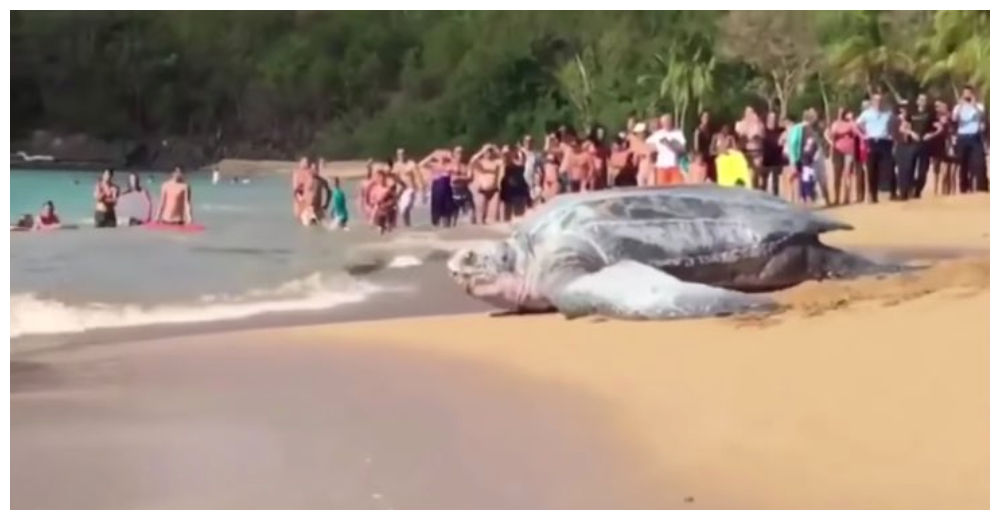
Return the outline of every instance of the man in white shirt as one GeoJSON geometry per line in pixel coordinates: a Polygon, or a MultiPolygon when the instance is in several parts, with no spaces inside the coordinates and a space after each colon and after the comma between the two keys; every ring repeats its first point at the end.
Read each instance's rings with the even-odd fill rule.
{"type": "Polygon", "coordinates": [[[686,142],[682,130],[675,129],[671,114],[665,114],[660,117],[660,128],[645,141],[656,149],[655,168],[655,185],[661,185],[679,184],[684,182],[684,178],[679,167],[679,157],[685,150],[686,142]]]}

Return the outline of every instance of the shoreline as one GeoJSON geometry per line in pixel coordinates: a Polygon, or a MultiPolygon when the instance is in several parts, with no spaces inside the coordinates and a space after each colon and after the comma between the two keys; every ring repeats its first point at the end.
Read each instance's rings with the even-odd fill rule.
{"type": "Polygon", "coordinates": [[[155,339],[107,335],[86,345],[11,354],[11,499],[13,508],[346,508],[983,509],[989,507],[989,197],[984,195],[832,209],[833,215],[855,225],[856,231],[829,233],[825,243],[890,258],[924,257],[929,267],[901,275],[805,283],[775,294],[783,310],[770,314],[669,321],[632,322],[590,318],[567,320],[558,315],[502,316],[480,308],[466,314],[429,312],[471,303],[436,264],[371,274],[421,282],[408,296],[390,293],[374,307],[355,306],[357,320],[304,325],[255,318],[253,328],[231,331],[205,330],[155,339]],[[393,307],[438,315],[365,320],[363,314],[393,307]]]}

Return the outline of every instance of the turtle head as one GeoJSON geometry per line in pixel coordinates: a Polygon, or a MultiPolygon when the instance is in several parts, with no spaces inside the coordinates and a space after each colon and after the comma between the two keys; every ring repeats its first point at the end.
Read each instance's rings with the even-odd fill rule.
{"type": "Polygon", "coordinates": [[[519,307],[518,298],[521,277],[516,272],[517,251],[507,240],[480,243],[474,246],[461,249],[454,253],[448,261],[447,266],[450,275],[468,294],[498,307],[509,309],[515,309],[519,307]]]}

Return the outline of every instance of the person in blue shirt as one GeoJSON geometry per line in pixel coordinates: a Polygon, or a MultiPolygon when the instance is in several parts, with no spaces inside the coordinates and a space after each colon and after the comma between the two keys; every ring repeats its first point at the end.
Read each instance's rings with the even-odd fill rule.
{"type": "Polygon", "coordinates": [[[982,140],[985,117],[984,107],[976,99],[975,92],[972,86],[967,85],[963,88],[961,101],[953,108],[952,119],[957,125],[955,153],[959,168],[959,185],[961,193],[966,193],[973,190],[980,191],[988,191],[988,185],[985,173],[985,154],[982,140]]]}
{"type": "Polygon", "coordinates": [[[872,93],[870,97],[870,105],[857,117],[856,124],[868,145],[867,172],[867,183],[869,190],[869,202],[877,204],[880,179],[888,180],[891,198],[896,198],[893,152],[893,141],[891,132],[894,122],[893,113],[888,107],[884,106],[881,93],[872,93]]]}

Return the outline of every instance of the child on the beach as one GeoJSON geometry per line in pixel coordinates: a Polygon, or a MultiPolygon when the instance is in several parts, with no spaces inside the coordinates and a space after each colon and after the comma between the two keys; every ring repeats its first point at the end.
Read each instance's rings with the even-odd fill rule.
{"type": "Polygon", "coordinates": [[[816,179],[816,166],[815,161],[818,145],[814,135],[808,135],[805,140],[800,160],[801,166],[801,174],[799,183],[801,200],[806,205],[811,205],[816,199],[815,187],[816,179]]]}
{"type": "Polygon", "coordinates": [[[338,229],[347,230],[348,214],[346,195],[340,186],[340,177],[333,177],[333,183],[331,213],[332,219],[338,229]]]}

